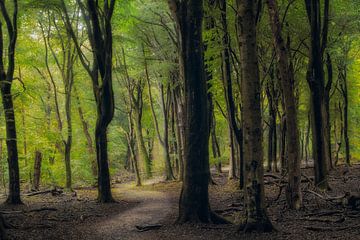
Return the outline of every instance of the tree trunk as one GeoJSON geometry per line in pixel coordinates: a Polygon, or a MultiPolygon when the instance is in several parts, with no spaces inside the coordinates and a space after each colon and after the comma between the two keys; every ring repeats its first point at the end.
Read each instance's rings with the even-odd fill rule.
{"type": "Polygon", "coordinates": [[[41,152],[37,150],[35,153],[34,166],[34,170],[33,185],[33,189],[37,191],[39,190],[41,175],[41,167],[42,159],[43,157],[41,152]]]}
{"type": "Polygon", "coordinates": [[[21,204],[20,193],[20,184],[19,167],[18,158],[17,139],[15,119],[14,109],[11,91],[9,86],[4,84],[7,83],[2,82],[1,90],[2,96],[2,101],[5,114],[6,130],[6,142],[8,155],[9,179],[9,195],[7,199],[7,203],[14,204],[21,204]]]}
{"type": "Polygon", "coordinates": [[[262,136],[262,120],[260,99],[260,95],[261,88],[260,83],[258,63],[256,27],[256,16],[255,11],[256,3],[252,0],[236,0],[238,13],[237,19],[239,28],[238,35],[240,44],[241,66],[243,76],[242,87],[242,104],[244,113],[243,116],[244,151],[245,167],[246,171],[245,176],[245,196],[246,222],[243,226],[245,231],[258,231],[265,232],[272,231],[273,227],[267,215],[265,205],[263,174],[263,159],[262,136]]]}
{"type": "Polygon", "coordinates": [[[92,137],[91,137],[89,129],[89,125],[85,118],[84,114],[79,95],[78,96],[77,88],[74,87],[75,98],[76,98],[78,108],[78,112],[82,126],[83,132],[85,136],[87,143],[87,147],[88,151],[91,161],[91,167],[92,173],[94,177],[97,177],[97,167],[95,151],[92,137]]]}
{"type": "Polygon", "coordinates": [[[144,165],[145,169],[146,177],[148,178],[152,177],[151,162],[149,157],[148,152],[146,148],[144,139],[142,131],[141,114],[140,114],[138,109],[136,109],[135,112],[135,119],[134,124],[137,147],[140,159],[144,165]]]}
{"type": "MultiPolygon", "coordinates": [[[[327,159],[328,155],[327,139],[324,138],[327,137],[325,126],[326,128],[326,119],[323,118],[326,116],[326,108],[324,100],[324,95],[325,85],[324,81],[323,56],[324,50],[326,46],[327,37],[327,33],[325,28],[322,35],[321,30],[321,22],[320,9],[321,5],[319,0],[305,0],[309,19],[311,27],[311,44],[309,66],[307,77],[311,92],[312,110],[312,118],[313,148],[313,152],[315,168],[315,182],[317,186],[324,189],[328,188],[328,164],[329,160],[327,159]],[[321,35],[323,39],[321,40],[321,35]]],[[[325,16],[328,9],[329,1],[325,0],[325,16]]],[[[325,20],[323,24],[326,28],[329,22],[325,20]]]]}
{"type": "Polygon", "coordinates": [[[222,169],[221,154],[219,143],[216,134],[216,120],[214,112],[212,115],[211,138],[213,156],[216,162],[215,165],[218,172],[218,173],[222,173],[222,169]]]}
{"type": "MultiPolygon", "coordinates": [[[[9,194],[6,202],[10,204],[21,204],[20,193],[20,182],[18,158],[17,137],[15,118],[13,99],[13,97],[11,89],[14,78],[15,62],[15,53],[17,38],[17,26],[18,4],[17,0],[13,0],[13,16],[10,17],[10,15],[4,1],[0,1],[0,7],[3,18],[7,16],[6,26],[7,28],[8,50],[6,62],[7,62],[7,68],[5,71],[3,47],[0,48],[0,84],[2,99],[2,103],[5,117],[6,135],[6,142],[8,155],[9,179],[9,194]]],[[[4,37],[1,24],[0,26],[0,39],[1,45],[3,45],[4,37]]]]}
{"type": "Polygon", "coordinates": [[[209,151],[208,153],[209,125],[207,91],[206,81],[204,71],[202,33],[203,0],[190,0],[186,1],[178,0],[169,0],[169,6],[171,11],[177,24],[178,32],[181,37],[181,47],[179,60],[183,66],[181,70],[185,81],[185,108],[186,112],[185,117],[185,139],[184,152],[185,168],[184,177],[179,204],[179,215],[178,222],[210,222],[216,220],[212,216],[209,203],[208,189],[209,171],[209,151]]]}
{"type": "Polygon", "coordinates": [[[228,179],[231,180],[236,178],[236,165],[235,150],[236,144],[234,141],[233,131],[232,128],[229,128],[229,145],[230,149],[229,166],[229,172],[228,179]]]}
{"type": "Polygon", "coordinates": [[[300,186],[301,180],[300,164],[299,135],[297,117],[297,109],[294,90],[294,84],[295,80],[290,58],[289,54],[281,33],[281,25],[276,0],[267,0],[268,10],[269,10],[270,22],[273,34],[275,49],[278,60],[278,66],[280,74],[280,81],[284,97],[286,121],[287,123],[287,128],[286,141],[288,145],[287,149],[288,167],[288,175],[287,198],[289,208],[298,210],[302,205],[302,198],[300,186]]]}

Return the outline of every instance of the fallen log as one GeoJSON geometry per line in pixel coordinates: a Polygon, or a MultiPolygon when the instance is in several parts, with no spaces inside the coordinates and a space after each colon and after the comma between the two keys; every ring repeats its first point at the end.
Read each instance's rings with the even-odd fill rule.
{"type": "Polygon", "coordinates": [[[153,230],[157,230],[161,228],[163,226],[158,224],[157,224],[155,225],[146,225],[142,226],[138,225],[135,226],[137,230],[137,231],[142,232],[153,230]]]}

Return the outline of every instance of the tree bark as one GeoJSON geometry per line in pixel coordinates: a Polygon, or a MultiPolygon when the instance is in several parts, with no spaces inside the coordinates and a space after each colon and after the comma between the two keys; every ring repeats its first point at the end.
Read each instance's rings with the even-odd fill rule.
{"type": "Polygon", "coordinates": [[[209,151],[208,153],[209,126],[207,92],[207,88],[204,70],[203,53],[202,32],[203,0],[170,0],[168,3],[179,30],[181,45],[179,60],[183,66],[181,70],[184,77],[185,93],[185,139],[184,152],[185,168],[184,177],[179,204],[179,213],[178,222],[210,222],[215,220],[212,216],[209,203],[208,189],[209,171],[209,151]]]}
{"type": "Polygon", "coordinates": [[[268,9],[270,18],[270,24],[272,29],[275,49],[278,60],[278,66],[280,74],[280,81],[284,97],[286,121],[287,123],[287,132],[286,136],[288,147],[287,146],[288,169],[288,184],[286,194],[287,192],[287,200],[289,208],[298,210],[302,205],[302,198],[300,186],[301,180],[300,164],[299,133],[298,128],[297,109],[294,90],[294,85],[295,79],[289,54],[281,32],[282,31],[281,26],[277,4],[276,0],[267,0],[268,9]]]}
{"type": "Polygon", "coordinates": [[[238,35],[240,44],[241,66],[243,78],[242,85],[242,103],[244,114],[243,113],[244,144],[245,174],[245,197],[246,221],[243,226],[245,232],[254,231],[266,232],[274,230],[272,224],[266,213],[263,176],[263,159],[262,136],[262,119],[260,99],[260,94],[261,88],[260,83],[258,63],[256,27],[256,1],[250,0],[236,0],[238,14],[237,18],[239,30],[238,35]]]}
{"type": "MultiPolygon", "coordinates": [[[[314,166],[315,174],[315,182],[317,186],[324,189],[328,188],[328,161],[327,157],[329,157],[327,145],[326,132],[325,134],[326,120],[324,117],[327,113],[324,98],[324,93],[325,85],[324,81],[323,56],[324,50],[326,46],[327,36],[327,28],[328,22],[325,18],[324,24],[323,35],[321,32],[321,27],[322,25],[320,19],[320,9],[321,5],[319,0],[305,0],[309,20],[311,28],[311,42],[309,66],[307,77],[311,92],[312,110],[312,118],[313,148],[313,152],[315,167],[314,166]],[[320,39],[322,35],[323,39],[320,39]]],[[[329,5],[329,1],[325,0],[325,17],[328,12],[329,5]]]]}
{"type": "Polygon", "coordinates": [[[20,191],[20,182],[18,156],[17,137],[15,118],[13,99],[11,88],[14,79],[15,59],[15,53],[17,38],[17,26],[18,4],[17,0],[13,0],[13,11],[12,20],[5,5],[5,1],[0,1],[0,10],[6,24],[8,36],[7,35],[8,43],[7,68],[5,71],[4,60],[4,35],[2,29],[2,22],[0,25],[0,83],[2,99],[2,103],[4,111],[6,125],[6,142],[8,155],[9,179],[9,194],[6,201],[10,204],[21,204],[20,191]]]}

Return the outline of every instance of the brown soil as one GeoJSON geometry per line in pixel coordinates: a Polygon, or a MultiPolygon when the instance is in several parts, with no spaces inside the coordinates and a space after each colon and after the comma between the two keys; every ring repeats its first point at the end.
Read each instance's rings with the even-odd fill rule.
{"type": "Polygon", "coordinates": [[[354,165],[348,172],[344,167],[340,167],[332,172],[330,178],[331,191],[321,192],[312,186],[311,177],[311,169],[304,169],[305,174],[303,188],[304,206],[301,211],[291,211],[286,208],[286,203],[283,188],[280,196],[279,192],[282,180],[269,176],[265,177],[268,214],[278,231],[264,234],[245,234],[237,231],[237,224],[244,219],[244,212],[242,194],[237,188],[237,181],[227,181],[226,174],[213,174],[213,178],[217,185],[210,186],[211,205],[213,210],[235,223],[234,225],[176,225],[178,197],[181,186],[179,182],[163,183],[154,180],[139,188],[135,187],[130,184],[114,184],[113,194],[119,203],[103,205],[95,202],[96,189],[76,190],[77,195],[71,193],[54,196],[50,194],[28,197],[23,197],[25,205],[16,207],[1,205],[0,209],[8,223],[12,226],[8,233],[10,239],[82,239],[160,240],[187,240],[204,239],[209,240],[226,239],[310,239],[344,239],[355,240],[360,239],[360,209],[353,209],[347,206],[343,199],[334,198],[348,193],[360,195],[360,165],[354,165]],[[161,225],[160,229],[139,232],[135,226],[161,225]]]}

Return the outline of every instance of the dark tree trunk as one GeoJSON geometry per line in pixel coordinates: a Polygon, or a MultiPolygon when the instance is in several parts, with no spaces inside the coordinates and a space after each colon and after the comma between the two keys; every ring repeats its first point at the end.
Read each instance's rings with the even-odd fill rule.
{"type": "Polygon", "coordinates": [[[107,129],[114,116],[114,95],[112,81],[112,58],[113,54],[112,49],[113,42],[111,21],[115,6],[115,0],[103,0],[103,8],[100,10],[99,2],[95,0],[86,0],[86,8],[81,0],[77,0],[77,3],[81,9],[88,35],[93,57],[92,67],[84,58],[84,55],[73,28],[66,7],[65,1],[61,2],[65,14],[64,18],[67,31],[70,35],[75,44],[76,49],[80,60],[83,66],[91,78],[93,87],[93,91],[96,103],[97,111],[97,118],[95,130],[95,137],[96,153],[98,168],[98,200],[103,203],[112,202],[113,200],[111,192],[111,187],[107,148],[107,129]],[[100,75],[101,82],[98,80],[100,75]]]}
{"type": "Polygon", "coordinates": [[[41,152],[37,150],[35,153],[34,166],[34,170],[33,185],[33,189],[37,191],[38,190],[39,190],[41,175],[41,169],[42,159],[43,157],[41,152]]]}
{"type": "Polygon", "coordinates": [[[245,167],[246,171],[245,176],[245,188],[244,192],[245,196],[246,220],[243,226],[245,231],[256,231],[265,232],[272,231],[273,227],[266,213],[263,174],[263,158],[262,135],[262,120],[260,99],[260,95],[261,88],[260,83],[258,63],[256,27],[256,1],[250,0],[237,0],[238,24],[239,28],[238,34],[240,44],[241,66],[243,79],[242,84],[242,104],[244,113],[243,116],[244,151],[245,167]]]}
{"type": "Polygon", "coordinates": [[[7,203],[14,204],[21,204],[20,193],[20,182],[18,156],[17,138],[13,98],[11,89],[14,78],[15,60],[15,52],[17,37],[17,22],[18,4],[17,0],[14,0],[13,16],[9,16],[8,10],[5,5],[5,1],[0,1],[0,7],[1,13],[6,23],[8,35],[7,37],[8,41],[8,53],[6,61],[7,63],[7,68],[5,71],[4,60],[4,35],[0,24],[0,83],[2,99],[2,103],[4,111],[6,125],[6,142],[8,155],[9,179],[9,194],[7,199],[7,203]]]}
{"type": "Polygon", "coordinates": [[[184,178],[179,205],[179,222],[209,222],[213,221],[209,203],[208,189],[209,171],[209,154],[208,150],[209,128],[209,124],[207,94],[207,89],[204,71],[202,33],[203,0],[190,0],[186,1],[178,0],[169,0],[169,7],[176,21],[181,40],[181,47],[179,59],[183,66],[182,71],[184,77],[185,93],[185,138],[184,153],[185,167],[184,178]]]}
{"type": "Polygon", "coordinates": [[[99,85],[98,79],[93,78],[93,85],[97,108],[97,118],[95,134],[95,140],[97,153],[98,173],[98,200],[103,203],[112,202],[110,174],[108,160],[107,137],[107,129],[114,116],[114,95],[112,83],[112,31],[111,20],[115,5],[115,0],[104,0],[104,7],[102,15],[99,17],[99,7],[97,1],[93,0],[87,0],[87,5],[91,22],[92,29],[88,29],[91,33],[92,37],[91,40],[95,58],[96,58],[97,71],[100,76],[102,81],[101,85],[99,85]]]}
{"type": "Polygon", "coordinates": [[[218,172],[218,173],[222,173],[222,169],[221,154],[220,148],[217,136],[216,135],[216,120],[214,112],[212,115],[212,119],[211,124],[212,122],[211,131],[211,139],[212,147],[213,157],[216,161],[215,165],[218,172]]]}
{"type": "MultiPolygon", "coordinates": [[[[311,90],[312,112],[313,153],[315,168],[314,166],[315,174],[315,182],[317,186],[324,189],[328,188],[328,159],[329,155],[327,146],[328,142],[326,131],[326,107],[324,94],[325,88],[323,56],[324,51],[326,47],[328,19],[324,19],[324,24],[323,34],[321,27],[322,26],[321,21],[320,0],[305,0],[309,20],[311,28],[311,42],[309,66],[307,79],[311,90]]],[[[325,0],[325,5],[324,18],[328,15],[329,0],[325,0]]]]}

